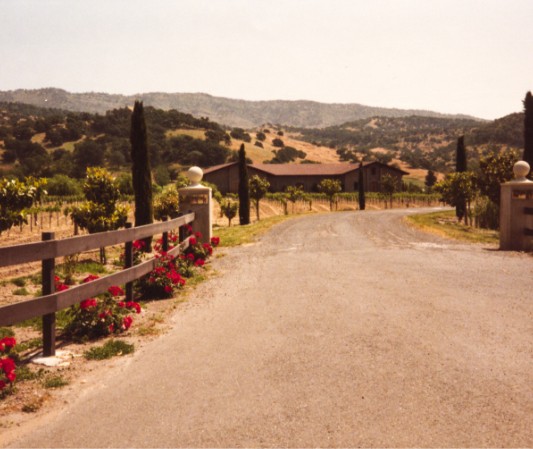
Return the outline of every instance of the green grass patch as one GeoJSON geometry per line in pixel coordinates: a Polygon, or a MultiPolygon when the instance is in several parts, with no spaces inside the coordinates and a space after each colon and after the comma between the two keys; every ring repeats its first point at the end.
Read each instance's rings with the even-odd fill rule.
{"type": "Polygon", "coordinates": [[[108,340],[103,346],[95,347],[90,349],[84,353],[85,358],[89,360],[102,360],[111,358],[115,356],[120,356],[132,353],[134,352],[134,345],[125,342],[120,340],[108,340]]]}
{"type": "Polygon", "coordinates": [[[24,287],[23,287],[21,288],[20,288],[13,290],[12,294],[18,296],[26,296],[30,295],[29,291],[24,287]]]}
{"type": "Polygon", "coordinates": [[[11,328],[7,327],[0,327],[0,339],[7,337],[14,337],[15,335],[14,331],[11,328]]]}
{"type": "Polygon", "coordinates": [[[22,287],[26,286],[27,280],[27,278],[23,277],[19,277],[18,278],[14,278],[11,282],[18,287],[22,287]]]}
{"type": "Polygon", "coordinates": [[[16,380],[17,382],[34,380],[42,377],[44,373],[44,369],[40,368],[37,372],[30,369],[28,365],[18,365],[16,369],[16,380]]]}
{"type": "Polygon", "coordinates": [[[438,212],[427,214],[419,214],[411,215],[406,218],[409,223],[422,230],[442,236],[458,240],[465,241],[472,243],[495,244],[499,244],[499,235],[498,231],[489,230],[474,228],[457,222],[454,209],[450,211],[438,212]]]}
{"type": "Polygon", "coordinates": [[[223,247],[232,247],[247,243],[253,242],[256,238],[265,233],[274,226],[289,219],[296,218],[296,215],[276,215],[261,220],[249,225],[241,226],[237,224],[230,227],[220,228],[215,228],[212,233],[220,238],[220,245],[223,247]]]}
{"type": "Polygon", "coordinates": [[[59,375],[55,375],[57,376],[51,376],[44,379],[43,384],[44,387],[50,389],[63,387],[69,384],[69,382],[61,376],[59,375]]]}

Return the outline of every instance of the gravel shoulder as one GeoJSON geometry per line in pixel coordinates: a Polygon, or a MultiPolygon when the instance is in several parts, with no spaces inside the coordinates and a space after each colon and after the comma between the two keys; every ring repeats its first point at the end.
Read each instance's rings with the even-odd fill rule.
{"type": "Polygon", "coordinates": [[[533,260],[528,254],[498,251],[492,247],[462,244],[420,232],[406,225],[402,218],[413,210],[389,210],[312,215],[288,221],[276,227],[255,244],[227,250],[226,255],[212,262],[219,275],[200,285],[171,319],[172,330],[145,345],[132,356],[107,364],[101,373],[90,372],[66,393],[64,406],[3,436],[1,447],[481,447],[533,447],[533,302],[531,296],[533,260]]]}

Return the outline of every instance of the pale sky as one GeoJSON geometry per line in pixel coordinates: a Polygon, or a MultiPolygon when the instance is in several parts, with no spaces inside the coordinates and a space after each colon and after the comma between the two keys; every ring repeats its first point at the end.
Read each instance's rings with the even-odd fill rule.
{"type": "Polygon", "coordinates": [[[464,113],[491,120],[521,110],[526,92],[533,89],[533,0],[0,0],[0,90],[58,87],[73,92],[101,92],[127,94],[150,92],[204,92],[216,96],[252,100],[310,100],[332,103],[358,103],[372,106],[425,109],[446,113],[464,113]]]}

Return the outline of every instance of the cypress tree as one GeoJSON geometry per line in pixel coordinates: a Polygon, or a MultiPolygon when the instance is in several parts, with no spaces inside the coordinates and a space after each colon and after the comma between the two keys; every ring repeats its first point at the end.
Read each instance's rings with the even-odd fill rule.
{"type": "Polygon", "coordinates": [[[365,196],[364,179],[363,168],[363,164],[361,161],[359,165],[358,180],[358,189],[359,209],[361,210],[365,210],[365,205],[366,201],[365,196]]]}
{"type": "MultiPolygon", "coordinates": [[[[150,162],[148,150],[147,133],[142,102],[136,101],[131,118],[131,130],[130,134],[132,169],[132,182],[134,191],[135,205],[135,226],[139,226],[147,224],[153,223],[153,206],[152,183],[150,162]]],[[[151,247],[152,237],[145,238],[145,251],[150,253],[151,247]]]]}
{"type": "Polygon", "coordinates": [[[246,157],[245,148],[244,144],[241,144],[238,154],[239,164],[239,185],[238,189],[239,199],[239,215],[240,225],[246,225],[250,223],[250,203],[248,173],[246,161],[246,157]]]}
{"type": "MultiPolygon", "coordinates": [[[[464,143],[464,136],[460,136],[457,141],[456,158],[456,172],[459,173],[467,171],[467,164],[466,151],[464,143]]],[[[459,221],[465,217],[466,211],[466,199],[462,199],[456,206],[456,215],[459,221]]]]}
{"type": "Polygon", "coordinates": [[[523,102],[524,106],[524,145],[523,160],[527,162],[533,170],[533,97],[530,91],[528,91],[523,102]]]}

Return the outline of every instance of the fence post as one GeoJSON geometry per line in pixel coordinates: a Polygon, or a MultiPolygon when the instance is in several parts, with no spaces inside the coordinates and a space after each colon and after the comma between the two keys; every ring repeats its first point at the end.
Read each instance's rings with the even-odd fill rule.
{"type": "MultiPolygon", "coordinates": [[[[55,313],[51,313],[42,316],[43,334],[43,356],[47,357],[55,355],[55,339],[56,341],[55,328],[56,318],[55,313]]],[[[54,280],[55,274],[55,258],[50,259],[42,259],[42,296],[51,294],[55,292],[55,284],[54,280]]],[[[55,239],[55,232],[42,232],[42,241],[49,241],[55,239]]]]}
{"type": "Polygon", "coordinates": [[[195,219],[192,225],[193,231],[202,233],[202,241],[209,242],[212,236],[212,225],[213,221],[212,214],[212,189],[204,186],[200,184],[203,174],[202,170],[198,167],[192,167],[188,170],[187,175],[191,182],[191,186],[178,189],[179,195],[180,210],[189,210],[195,213],[195,219]]]}
{"type": "MultiPolygon", "coordinates": [[[[131,268],[133,265],[133,246],[132,241],[125,241],[125,257],[124,268],[131,268]]],[[[133,301],[133,282],[128,282],[125,286],[125,291],[126,301],[133,301]]],[[[126,229],[132,229],[132,222],[128,222],[124,224],[126,229]]]]}
{"type": "MultiPolygon", "coordinates": [[[[169,247],[168,240],[168,231],[164,231],[162,234],[162,251],[167,252],[168,252],[169,247]]],[[[161,220],[165,223],[168,219],[169,218],[165,217],[161,220]]]]}

